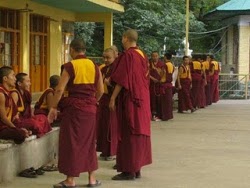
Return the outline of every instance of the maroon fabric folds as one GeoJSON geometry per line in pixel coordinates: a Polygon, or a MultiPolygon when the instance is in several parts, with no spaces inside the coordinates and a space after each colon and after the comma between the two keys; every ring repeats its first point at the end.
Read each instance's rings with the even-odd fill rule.
{"type": "Polygon", "coordinates": [[[190,110],[194,108],[193,107],[191,101],[190,92],[190,88],[191,82],[189,78],[185,78],[187,79],[180,79],[180,82],[182,89],[178,90],[178,110],[179,112],[186,111],[190,109],[190,110]]]}
{"type": "MultiPolygon", "coordinates": [[[[59,139],[59,154],[58,167],[60,172],[68,176],[77,177],[79,176],[81,172],[90,172],[96,170],[98,167],[97,163],[96,148],[96,109],[97,111],[96,102],[97,102],[95,96],[97,81],[99,78],[99,71],[97,66],[95,65],[96,69],[95,82],[94,84],[74,84],[73,81],[75,76],[72,64],[69,62],[62,67],[69,73],[70,79],[67,85],[67,89],[69,92],[69,96],[63,98],[60,102],[59,107],[61,111],[61,119],[59,139]]],[[[83,59],[84,61],[85,56],[77,56],[76,59],[83,59]]],[[[77,73],[81,75],[81,72],[77,73]]]]}
{"type": "Polygon", "coordinates": [[[124,102],[124,109],[127,116],[128,124],[133,134],[141,134],[145,135],[150,136],[150,123],[151,117],[150,108],[149,93],[149,89],[147,73],[148,71],[147,60],[140,55],[135,49],[138,48],[131,48],[119,56],[119,61],[115,65],[114,70],[111,76],[111,80],[116,83],[122,86],[123,88],[120,99],[124,102]]]}
{"type": "Polygon", "coordinates": [[[121,85],[123,87],[117,98],[118,130],[118,135],[119,137],[117,151],[117,171],[122,172],[129,172],[134,173],[140,170],[142,166],[152,163],[152,157],[150,135],[150,123],[151,119],[150,108],[149,89],[148,72],[147,59],[139,53],[137,48],[130,48],[119,56],[111,76],[111,80],[117,84],[121,85]]]}

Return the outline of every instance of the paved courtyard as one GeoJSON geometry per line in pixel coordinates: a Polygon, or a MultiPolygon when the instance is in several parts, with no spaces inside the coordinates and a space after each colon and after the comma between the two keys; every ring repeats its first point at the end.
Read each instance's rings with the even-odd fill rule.
{"type": "MultiPolygon", "coordinates": [[[[174,120],[163,122],[152,122],[152,137],[153,159],[153,164],[142,169],[142,178],[135,181],[112,181],[111,177],[117,173],[112,168],[114,161],[108,162],[99,160],[99,169],[96,173],[97,178],[102,181],[102,188],[135,188],[139,187],[148,188],[250,188],[250,100],[234,101],[227,101],[225,100],[204,109],[199,110],[192,114],[179,114],[174,111],[174,120]]],[[[30,179],[17,177],[13,182],[0,184],[0,188],[51,188],[53,184],[57,183],[63,180],[64,176],[56,172],[46,172],[44,175],[34,179],[30,179]]],[[[81,175],[77,180],[78,184],[87,184],[87,173],[81,175]]]]}

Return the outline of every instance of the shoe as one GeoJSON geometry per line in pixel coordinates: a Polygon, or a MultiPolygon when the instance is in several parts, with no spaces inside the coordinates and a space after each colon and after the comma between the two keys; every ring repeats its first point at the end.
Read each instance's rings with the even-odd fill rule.
{"type": "Polygon", "coordinates": [[[41,169],[43,168],[39,168],[35,170],[35,171],[37,175],[42,175],[46,172],[41,169]]]}
{"type": "Polygon", "coordinates": [[[130,173],[127,173],[123,172],[119,174],[112,177],[112,180],[122,181],[125,180],[135,180],[135,176],[130,173]]]}
{"type": "Polygon", "coordinates": [[[52,186],[55,188],[76,188],[76,185],[74,186],[67,185],[63,182],[61,182],[55,185],[52,186]]]}
{"type": "Polygon", "coordinates": [[[139,171],[135,173],[135,178],[137,178],[137,179],[141,178],[141,172],[139,171]]]}
{"type": "Polygon", "coordinates": [[[116,170],[117,168],[117,164],[115,164],[112,168],[116,170]]]}
{"type": "Polygon", "coordinates": [[[110,157],[105,157],[106,162],[107,161],[111,161],[117,159],[113,156],[108,156],[110,157]]]}
{"type": "Polygon", "coordinates": [[[178,113],[183,113],[183,111],[178,110],[177,114],[178,113]]]}
{"type": "Polygon", "coordinates": [[[196,110],[197,109],[193,108],[191,109],[191,113],[195,112],[196,110]]]}
{"type": "Polygon", "coordinates": [[[47,165],[40,168],[44,171],[52,172],[50,171],[58,171],[58,168],[56,164],[50,164],[52,165],[47,165]]]}
{"type": "Polygon", "coordinates": [[[156,116],[153,116],[153,119],[151,120],[156,121],[163,121],[161,119],[156,116]]]}
{"type": "Polygon", "coordinates": [[[87,184],[87,187],[96,187],[101,185],[101,181],[98,180],[97,179],[95,184],[87,184]]]}
{"type": "Polygon", "coordinates": [[[36,178],[37,176],[36,172],[34,171],[30,168],[28,169],[26,169],[22,171],[18,174],[20,177],[32,178],[36,178]]]}

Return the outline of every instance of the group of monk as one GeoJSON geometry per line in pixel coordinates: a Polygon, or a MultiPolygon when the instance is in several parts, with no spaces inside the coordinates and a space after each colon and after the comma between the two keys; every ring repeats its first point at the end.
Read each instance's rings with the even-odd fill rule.
{"type": "Polygon", "coordinates": [[[175,67],[171,61],[172,55],[171,53],[166,53],[164,56],[164,60],[163,62],[160,60],[158,52],[154,51],[151,55],[151,58],[149,62],[150,78],[150,97],[151,105],[152,121],[166,121],[173,118],[173,97],[174,93],[178,93],[178,113],[183,113],[188,110],[192,113],[196,110],[207,106],[217,102],[219,99],[219,91],[218,84],[220,68],[219,63],[214,59],[213,55],[193,55],[192,58],[188,56],[183,56],[182,60],[183,60],[182,64],[178,67],[176,71],[178,71],[176,79],[175,80],[174,75],[175,67]]]}
{"type": "Polygon", "coordinates": [[[66,179],[55,185],[54,188],[67,187],[76,187],[75,177],[79,177],[81,172],[88,172],[88,182],[87,187],[101,186],[101,181],[97,180],[94,173],[98,168],[97,151],[101,152],[101,156],[108,160],[116,159],[115,167],[119,173],[111,178],[114,180],[134,180],[142,177],[141,171],[142,167],[152,163],[151,138],[150,120],[166,120],[173,119],[173,95],[177,90],[179,99],[178,108],[179,114],[190,109],[192,113],[198,108],[202,108],[218,100],[218,81],[219,65],[208,55],[206,62],[203,58],[190,60],[188,56],[183,56],[183,64],[179,66],[176,84],[173,75],[176,68],[171,61],[172,54],[167,52],[164,56],[164,62],[160,62],[158,52],[152,52],[150,61],[137,44],[138,34],[136,30],[129,29],[123,33],[122,40],[124,51],[121,53],[113,46],[104,50],[103,55],[104,64],[99,67],[92,61],[86,57],[86,45],[82,39],[74,39],[70,45],[70,53],[72,60],[62,65],[60,77],[55,75],[50,78],[50,88],[46,89],[35,105],[34,114],[31,109],[30,79],[28,75],[24,73],[15,74],[11,67],[0,67],[0,139],[12,139],[17,143],[22,143],[30,134],[35,134],[39,137],[51,130],[50,123],[58,119],[60,113],[59,151],[58,170],[65,175],[66,179]]]}
{"type": "Polygon", "coordinates": [[[86,48],[84,41],[75,38],[70,45],[70,54],[73,60],[62,65],[60,81],[55,90],[48,118],[50,123],[57,118],[58,107],[60,108],[61,118],[59,140],[59,153],[58,166],[59,172],[66,175],[67,178],[53,187],[76,187],[75,177],[77,177],[83,172],[88,172],[88,182],[87,187],[95,187],[101,185],[101,181],[97,180],[94,173],[98,169],[97,155],[96,151],[101,152],[101,156],[108,160],[112,160],[116,158],[116,167],[118,174],[112,177],[112,180],[134,180],[141,177],[141,167],[152,163],[151,139],[150,124],[151,119],[149,89],[149,84],[148,61],[146,55],[137,46],[138,34],[136,30],[130,29],[125,31],[122,37],[123,52],[119,54],[117,49],[112,46],[104,50],[103,55],[104,64],[99,67],[85,56],[86,48]]]}
{"type": "Polygon", "coordinates": [[[44,96],[43,101],[45,107],[39,106],[33,111],[31,106],[32,100],[30,90],[31,82],[28,74],[24,73],[19,73],[16,75],[11,67],[4,66],[0,68],[0,132],[0,139],[7,139],[13,140],[16,144],[20,144],[25,141],[25,139],[31,135],[35,135],[39,138],[51,130],[51,126],[47,118],[47,114],[43,113],[40,113],[41,109],[48,109],[46,105],[48,100],[47,96],[44,96]]]}

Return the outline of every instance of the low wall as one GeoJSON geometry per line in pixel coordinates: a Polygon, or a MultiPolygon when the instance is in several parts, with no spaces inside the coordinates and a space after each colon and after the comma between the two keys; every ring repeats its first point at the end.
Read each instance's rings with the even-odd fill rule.
{"type": "Polygon", "coordinates": [[[13,180],[13,178],[17,176],[19,172],[23,170],[31,167],[38,168],[56,159],[58,152],[58,144],[59,128],[57,127],[50,132],[40,138],[36,138],[35,136],[28,137],[25,142],[19,145],[12,143],[4,143],[0,144],[0,183],[13,180]]]}

